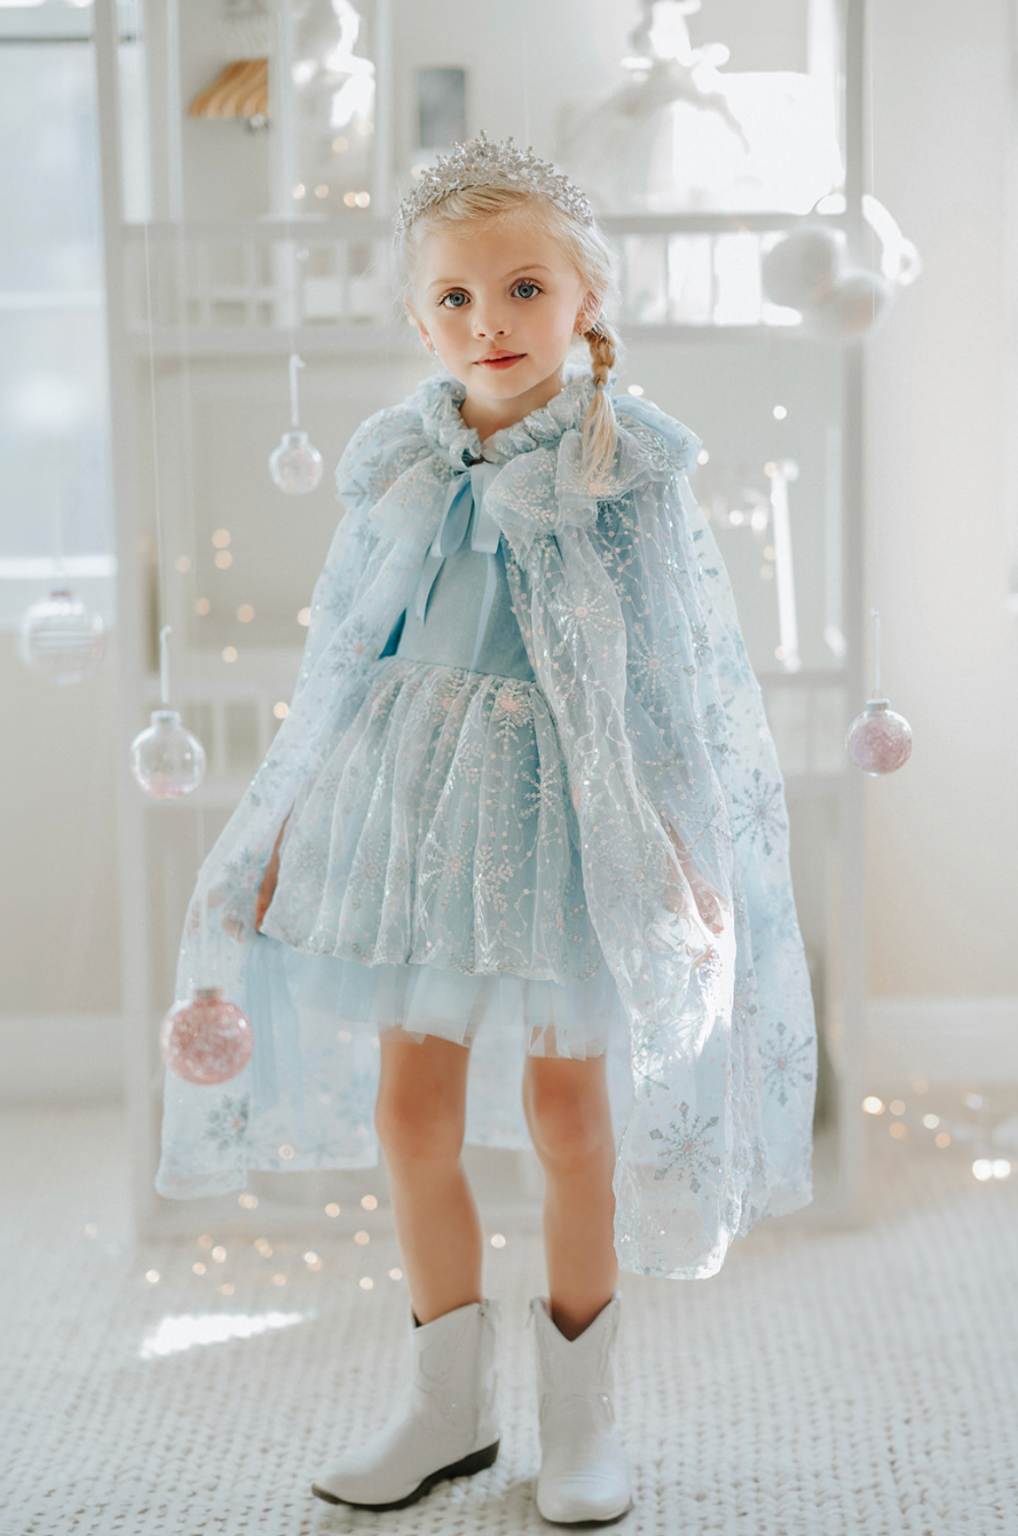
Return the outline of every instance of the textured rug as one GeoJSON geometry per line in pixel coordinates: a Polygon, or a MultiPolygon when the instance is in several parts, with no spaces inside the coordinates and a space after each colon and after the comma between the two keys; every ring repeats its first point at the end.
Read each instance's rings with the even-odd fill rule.
{"type": "MultiPolygon", "coordinates": [[[[315,1244],[219,1239],[216,1233],[135,1248],[128,1237],[124,1130],[117,1113],[94,1111],[5,1112],[0,1130],[0,1213],[3,1219],[3,1388],[0,1394],[0,1536],[327,1536],[374,1531],[389,1536],[517,1536],[548,1531],[533,1502],[538,1449],[527,1299],[544,1288],[537,1230],[521,1225],[488,1249],[486,1291],[502,1300],[504,1428],[500,1458],[489,1472],[441,1487],[407,1511],[379,1516],[323,1505],[308,1493],[312,1475],[348,1440],[382,1423],[399,1389],[407,1352],[408,1302],[383,1204],[363,1210],[357,1233],[335,1231],[315,1244]]],[[[869,1220],[855,1230],[821,1231],[767,1222],[731,1253],[721,1274],[706,1282],[676,1283],[625,1276],[618,1415],[635,1482],[636,1507],[615,1530],[635,1536],[1018,1536],[1018,1175],[977,1179],[964,1138],[941,1150],[917,1123],[908,1138],[891,1139],[886,1115],[870,1120],[869,1220]]]]}

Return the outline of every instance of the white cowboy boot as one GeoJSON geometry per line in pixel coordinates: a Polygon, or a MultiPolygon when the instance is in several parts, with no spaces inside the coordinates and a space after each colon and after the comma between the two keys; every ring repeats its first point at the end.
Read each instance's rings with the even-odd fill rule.
{"type": "Polygon", "coordinates": [[[397,1419],[321,1475],[312,1486],[313,1493],[326,1501],[379,1510],[399,1508],[415,1502],[440,1480],[477,1473],[495,1462],[499,1447],[496,1358],[499,1306],[494,1300],[463,1306],[411,1330],[412,1372],[410,1400],[397,1419]]]}
{"type": "Polygon", "coordinates": [[[615,1424],[613,1408],[615,1342],[620,1319],[621,1297],[618,1291],[581,1335],[570,1342],[555,1326],[545,1298],[534,1298],[529,1305],[536,1329],[542,1462],[537,1487],[537,1507],[544,1520],[560,1524],[611,1522],[620,1519],[632,1506],[630,1483],[615,1424]]]}

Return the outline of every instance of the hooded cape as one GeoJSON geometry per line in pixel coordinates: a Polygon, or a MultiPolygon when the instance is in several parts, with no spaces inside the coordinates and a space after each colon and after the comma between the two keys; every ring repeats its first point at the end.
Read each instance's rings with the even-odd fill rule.
{"type": "MultiPolygon", "coordinates": [[[[700,439],[643,398],[617,396],[618,443],[608,480],[592,494],[581,473],[582,429],[593,386],[589,376],[573,377],[547,405],[485,441],[484,456],[503,465],[484,501],[504,536],[507,580],[530,663],[556,723],[580,832],[584,889],[591,920],[628,1016],[634,1091],[615,1166],[616,1248],[624,1270],[681,1278],[704,1277],[719,1270],[730,1242],[762,1217],[792,1211],[811,1199],[811,1134],[816,1065],[816,1034],[808,972],[791,889],[784,787],[756,678],[748,661],[727,572],[687,481],[700,439]]],[[[412,594],[456,472],[483,449],[460,415],[463,387],[443,374],[425,381],[408,401],[373,415],[352,436],[336,472],[345,511],[314,592],[305,653],[290,708],[260,769],[199,872],[180,951],[176,996],[213,983],[240,1001],[251,956],[255,900],[276,836],[300,786],[358,712],[370,670],[412,594]]],[[[194,1088],[168,1075],[158,1190],[170,1196],[205,1195],[243,1187],[249,1166],[265,1167],[246,1143],[251,1090],[268,1049],[256,1028],[255,1058],[242,1076],[219,1088],[194,1088]],[[198,1100],[208,1132],[197,1156],[192,1128],[198,1100]]],[[[291,1141],[288,1166],[364,1166],[378,1156],[368,1144],[324,1157],[291,1141]]]]}

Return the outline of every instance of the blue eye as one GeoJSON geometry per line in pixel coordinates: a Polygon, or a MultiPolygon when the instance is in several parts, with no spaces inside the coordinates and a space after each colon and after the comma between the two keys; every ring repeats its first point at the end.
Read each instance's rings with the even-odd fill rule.
{"type": "Polygon", "coordinates": [[[445,307],[454,308],[462,307],[467,301],[467,296],[460,291],[454,291],[444,295],[440,301],[440,304],[445,307]]]}
{"type": "Polygon", "coordinates": [[[541,291],[537,284],[529,280],[524,280],[516,286],[515,292],[525,299],[529,299],[537,294],[541,291]],[[531,291],[527,292],[522,291],[526,289],[531,291]]]}

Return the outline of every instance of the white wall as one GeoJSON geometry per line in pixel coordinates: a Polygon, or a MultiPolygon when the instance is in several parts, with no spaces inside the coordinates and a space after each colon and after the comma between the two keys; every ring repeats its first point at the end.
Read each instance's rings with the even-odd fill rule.
{"type": "MultiPolygon", "coordinates": [[[[1003,219],[1007,142],[1014,92],[1007,0],[983,0],[963,14],[948,0],[882,0],[874,6],[874,189],[922,252],[926,270],[869,345],[867,365],[869,596],[883,616],[883,688],[914,726],[915,746],[912,762],[894,777],[867,783],[869,991],[884,997],[962,994],[976,998],[1018,997],[1018,812],[1015,808],[1018,735],[1018,619],[1003,608],[1008,572],[1004,514],[1004,444],[1017,431],[1002,410],[1010,287],[1018,275],[1004,260],[1003,219]]],[[[1018,1006],[1005,1025],[1013,1046],[1018,1006]]]]}

